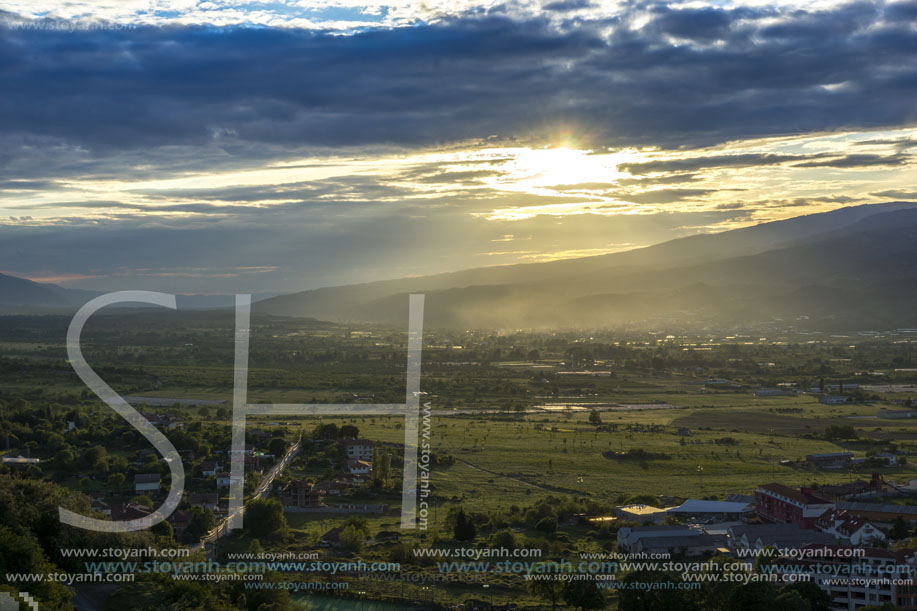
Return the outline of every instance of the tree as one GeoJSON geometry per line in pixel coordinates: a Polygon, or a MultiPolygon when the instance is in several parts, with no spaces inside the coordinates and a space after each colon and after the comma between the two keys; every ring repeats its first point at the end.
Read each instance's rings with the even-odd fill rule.
{"type": "Polygon", "coordinates": [[[391,454],[376,447],[374,450],[372,474],[372,483],[374,488],[382,488],[387,485],[391,474],[391,454]]]}
{"type": "MultiPolygon", "coordinates": [[[[62,569],[47,559],[37,537],[28,531],[18,531],[4,525],[0,525],[0,565],[5,571],[20,573],[43,573],[58,572],[62,569]]],[[[43,581],[36,584],[21,585],[21,587],[40,597],[43,604],[42,608],[64,609],[71,608],[70,604],[71,592],[61,584],[49,581],[43,581]]],[[[5,585],[0,587],[9,587],[5,585]]]]}
{"type": "Polygon", "coordinates": [[[192,543],[198,541],[216,526],[216,519],[212,512],[208,509],[196,506],[189,509],[192,515],[191,522],[182,534],[182,541],[185,543],[192,543]]]}
{"type": "Polygon", "coordinates": [[[278,458],[283,457],[287,446],[286,440],[280,437],[276,437],[271,439],[268,445],[268,452],[278,458]]]}
{"type": "Polygon", "coordinates": [[[854,440],[858,438],[858,435],[855,429],[850,425],[830,425],[825,429],[824,436],[827,441],[845,440],[854,440]]]}
{"type": "Polygon", "coordinates": [[[348,551],[357,553],[361,551],[363,547],[364,536],[363,532],[359,530],[352,525],[348,525],[343,528],[339,534],[339,542],[342,548],[348,551]]]}
{"type": "Polygon", "coordinates": [[[153,501],[151,497],[147,495],[137,495],[131,499],[131,503],[147,507],[153,507],[154,505],[153,501]]]}
{"type": "Polygon", "coordinates": [[[340,426],[340,436],[343,438],[351,438],[355,439],[359,438],[359,429],[356,425],[349,424],[340,426]]]}
{"type": "Polygon", "coordinates": [[[799,581],[784,587],[784,592],[789,591],[797,591],[809,604],[809,611],[830,611],[832,607],[832,600],[828,593],[823,590],[813,581],[799,581]]]}
{"type": "Polygon", "coordinates": [[[907,538],[909,531],[908,525],[900,515],[894,520],[893,524],[888,533],[889,538],[896,540],[907,538]]]}
{"type": "MultiPolygon", "coordinates": [[[[261,589],[244,590],[244,594],[240,594],[236,600],[240,610],[244,609],[262,611],[278,611],[293,608],[290,599],[290,593],[283,583],[287,578],[276,573],[270,572],[265,574],[263,582],[272,583],[273,587],[261,589]]],[[[202,606],[196,608],[206,608],[202,606]]]]}
{"type": "Polygon", "coordinates": [[[593,410],[590,412],[589,421],[590,423],[596,426],[602,425],[602,419],[600,414],[597,410],[593,410]]]}
{"type": "Polygon", "coordinates": [[[783,590],[777,596],[775,608],[776,611],[811,611],[811,605],[799,592],[792,590],[783,590]]]}
{"type": "Polygon", "coordinates": [[[679,589],[647,587],[638,587],[645,584],[662,584],[679,583],[683,580],[677,575],[669,575],[660,571],[639,570],[626,575],[621,582],[633,584],[637,587],[630,587],[619,590],[619,600],[618,607],[619,611],[694,611],[700,608],[689,591],[679,589]]]}
{"type": "Polygon", "coordinates": [[[732,611],[773,611],[777,605],[778,589],[773,583],[767,582],[750,582],[734,589],[729,598],[728,608],[732,611]]]}
{"type": "Polygon", "coordinates": [[[551,604],[552,611],[556,611],[557,602],[561,599],[565,584],[561,579],[550,579],[548,580],[529,580],[528,585],[529,591],[534,595],[551,604]]]}
{"type": "Polygon", "coordinates": [[[172,540],[174,535],[173,529],[171,525],[168,521],[164,520],[157,523],[150,528],[150,531],[155,535],[166,539],[167,540],[172,540]]]}
{"type": "Polygon", "coordinates": [[[333,423],[321,424],[315,427],[312,436],[316,439],[338,439],[340,436],[340,432],[337,425],[333,423]]]}
{"type": "Polygon", "coordinates": [[[96,445],[86,450],[83,454],[83,461],[90,467],[104,469],[107,465],[107,451],[100,445],[96,445]]]}
{"type": "Polygon", "coordinates": [[[770,567],[779,556],[777,548],[773,545],[765,545],[762,549],[755,557],[753,567],[755,573],[766,573],[769,566],[770,567]]]}
{"type": "Polygon", "coordinates": [[[121,488],[125,481],[125,477],[123,473],[117,472],[111,474],[108,478],[108,483],[113,486],[116,490],[121,488]]]}
{"type": "Polygon", "coordinates": [[[456,519],[454,529],[454,538],[458,541],[473,541],[476,536],[476,528],[472,522],[467,517],[463,509],[459,509],[456,519]]]}
{"type": "Polygon", "coordinates": [[[543,532],[547,534],[551,534],[555,532],[557,528],[558,524],[557,519],[553,517],[545,517],[538,521],[535,526],[536,530],[543,532]]]}
{"type": "Polygon", "coordinates": [[[76,457],[70,449],[62,449],[55,454],[54,461],[54,465],[58,468],[64,470],[68,470],[72,467],[76,457]]]}
{"type": "Polygon", "coordinates": [[[591,609],[599,609],[604,608],[605,604],[604,598],[595,581],[591,579],[576,579],[566,582],[562,592],[562,597],[568,604],[583,611],[587,611],[591,609]]]}
{"type": "Polygon", "coordinates": [[[246,506],[244,517],[245,528],[254,536],[262,538],[285,533],[287,524],[282,505],[275,499],[255,499],[246,506]]]}

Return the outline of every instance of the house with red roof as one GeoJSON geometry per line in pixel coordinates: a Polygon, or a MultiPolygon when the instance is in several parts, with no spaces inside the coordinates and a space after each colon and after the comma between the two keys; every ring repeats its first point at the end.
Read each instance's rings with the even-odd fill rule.
{"type": "Polygon", "coordinates": [[[886,535],[878,528],[867,520],[848,511],[837,509],[830,509],[820,516],[814,525],[816,529],[834,536],[843,544],[856,546],[860,545],[873,544],[877,541],[885,541],[886,535]]]}

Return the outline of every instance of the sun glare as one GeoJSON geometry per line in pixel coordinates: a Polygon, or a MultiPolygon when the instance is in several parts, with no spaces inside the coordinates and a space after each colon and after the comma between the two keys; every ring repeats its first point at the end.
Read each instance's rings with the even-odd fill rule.
{"type": "Polygon", "coordinates": [[[588,150],[582,150],[566,147],[541,149],[523,149],[515,151],[511,160],[507,161],[502,168],[503,174],[492,181],[492,186],[502,189],[531,192],[542,192],[559,188],[566,190],[580,186],[585,188],[598,185],[610,185],[623,175],[616,168],[617,164],[624,160],[628,155],[622,152],[596,154],[588,150]]]}

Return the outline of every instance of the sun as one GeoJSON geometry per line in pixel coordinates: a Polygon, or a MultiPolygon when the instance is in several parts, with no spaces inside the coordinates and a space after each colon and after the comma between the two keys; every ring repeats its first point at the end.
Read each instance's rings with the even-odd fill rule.
{"type": "Polygon", "coordinates": [[[531,192],[542,192],[559,188],[563,189],[594,186],[606,184],[610,186],[622,175],[615,167],[623,160],[620,153],[596,153],[592,151],[561,146],[559,147],[535,149],[527,148],[517,150],[502,168],[503,172],[494,186],[504,189],[531,192]]]}

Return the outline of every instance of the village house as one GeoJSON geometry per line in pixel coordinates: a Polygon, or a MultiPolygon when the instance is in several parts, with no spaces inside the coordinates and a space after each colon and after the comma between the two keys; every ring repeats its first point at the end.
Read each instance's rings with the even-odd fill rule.
{"type": "Polygon", "coordinates": [[[364,460],[350,459],[347,462],[348,470],[352,475],[359,476],[367,476],[371,473],[372,467],[371,463],[364,460]]]}
{"type": "Polygon", "coordinates": [[[879,541],[885,541],[886,535],[874,525],[865,519],[844,510],[832,509],[825,512],[816,522],[815,526],[817,530],[835,536],[841,544],[857,546],[867,544],[875,545],[879,541]]]}
{"type": "Polygon", "coordinates": [[[322,507],[324,492],[315,488],[314,483],[303,480],[293,480],[286,484],[281,491],[280,499],[285,509],[322,507]]]}
{"type": "Polygon", "coordinates": [[[142,518],[148,516],[152,513],[152,509],[143,505],[132,503],[112,506],[111,517],[115,520],[120,521],[124,521],[142,518]]]}
{"type": "Polygon", "coordinates": [[[177,429],[184,428],[184,423],[175,417],[165,414],[160,414],[144,412],[143,411],[142,416],[155,426],[167,429],[177,429]]]}
{"type": "Polygon", "coordinates": [[[256,457],[252,456],[245,456],[243,460],[244,469],[246,473],[252,473],[261,474],[263,470],[262,464],[260,459],[256,457]]]}
{"type": "Polygon", "coordinates": [[[135,490],[137,493],[143,492],[157,492],[160,487],[160,474],[138,474],[134,476],[135,490]]]}
{"type": "Polygon", "coordinates": [[[759,551],[767,547],[774,547],[780,549],[796,549],[809,544],[832,544],[837,542],[834,536],[814,530],[805,530],[794,524],[778,523],[776,524],[754,524],[733,526],[727,529],[727,535],[728,547],[732,550],[759,551]]]}
{"type": "Polygon", "coordinates": [[[187,495],[188,504],[193,507],[196,506],[208,509],[214,512],[217,510],[219,502],[219,494],[215,492],[200,492],[196,493],[191,493],[187,495]]]}
{"type": "Polygon", "coordinates": [[[340,496],[346,494],[350,487],[350,483],[343,481],[322,481],[324,482],[319,482],[315,485],[315,489],[322,491],[329,495],[336,496],[340,496]]]}
{"type": "Polygon", "coordinates": [[[340,534],[343,529],[342,527],[334,527],[325,533],[320,537],[319,544],[322,547],[338,547],[340,544],[340,534]]]}
{"type": "Polygon", "coordinates": [[[105,514],[103,515],[112,516],[112,510],[110,506],[99,498],[92,498],[90,504],[90,510],[98,512],[105,514]]]}
{"type": "Polygon", "coordinates": [[[211,477],[216,476],[217,473],[221,471],[221,466],[218,462],[214,461],[203,461],[201,464],[201,474],[205,477],[211,477]]]}
{"type": "Polygon", "coordinates": [[[181,510],[175,510],[166,520],[171,525],[175,537],[179,538],[190,525],[192,520],[192,515],[189,511],[181,510]]]}

